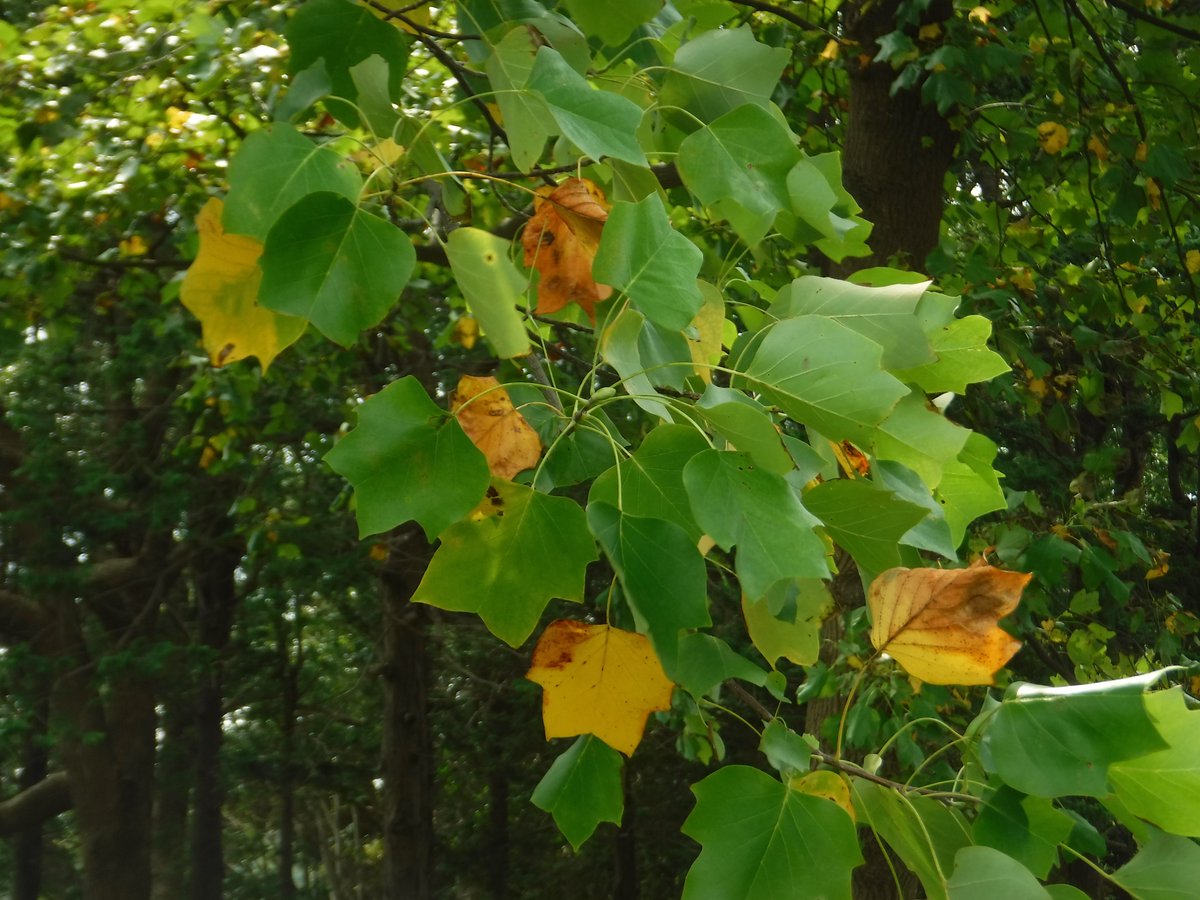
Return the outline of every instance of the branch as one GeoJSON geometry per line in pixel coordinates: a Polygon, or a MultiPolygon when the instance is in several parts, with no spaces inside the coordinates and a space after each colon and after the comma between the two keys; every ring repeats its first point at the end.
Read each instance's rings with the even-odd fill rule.
{"type": "Polygon", "coordinates": [[[729,0],[734,5],[741,6],[770,14],[789,22],[803,29],[817,31],[827,34],[831,34],[827,29],[779,6],[760,0],[729,0]]]}
{"type": "Polygon", "coordinates": [[[21,595],[0,588],[0,639],[16,642],[32,641],[44,629],[51,623],[43,607],[21,595]]]}
{"type": "Polygon", "coordinates": [[[43,822],[71,809],[73,805],[67,773],[60,771],[49,775],[41,781],[0,803],[0,836],[7,836],[43,822]]]}
{"type": "Polygon", "coordinates": [[[1131,17],[1153,25],[1171,33],[1194,40],[1200,41],[1200,32],[1171,22],[1147,12],[1121,0],[1106,0],[1108,5],[1125,13],[1131,17]]]}

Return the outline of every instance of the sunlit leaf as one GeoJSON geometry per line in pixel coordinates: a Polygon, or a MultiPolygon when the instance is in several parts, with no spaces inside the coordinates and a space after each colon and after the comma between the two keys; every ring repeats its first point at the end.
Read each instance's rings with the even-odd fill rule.
{"type": "Polygon", "coordinates": [[[493,376],[475,376],[463,375],[450,399],[451,410],[466,434],[487,459],[492,474],[497,477],[510,479],[518,473],[537,464],[542,448],[538,435],[515,407],[507,392],[493,376]]]}
{"type": "Polygon", "coordinates": [[[952,570],[891,568],[871,583],[868,600],[872,618],[871,640],[876,649],[893,657],[911,675],[934,684],[990,684],[996,673],[1020,647],[1020,643],[997,626],[996,622],[1013,611],[1031,574],[1004,571],[988,565],[952,570]]]}
{"type": "Polygon", "coordinates": [[[571,302],[577,302],[595,321],[595,304],[612,296],[612,287],[595,283],[592,273],[593,261],[599,246],[603,227],[608,218],[609,207],[602,191],[587,179],[569,178],[553,189],[544,188],[535,204],[535,214],[526,225],[522,237],[525,265],[535,267],[541,275],[537,289],[537,313],[554,314],[571,302]]]}
{"type": "Polygon", "coordinates": [[[527,355],[530,350],[530,342],[519,307],[524,299],[526,279],[508,257],[508,242],[489,233],[476,228],[456,228],[449,236],[446,249],[452,272],[470,307],[497,356],[504,358],[527,355]]]}
{"type": "Polygon", "coordinates": [[[667,678],[649,640],[642,635],[603,625],[591,625],[571,620],[558,620],[548,625],[536,644],[527,678],[543,687],[542,714],[547,738],[592,734],[623,754],[631,755],[641,740],[649,713],[670,708],[673,683],[667,678]]]}

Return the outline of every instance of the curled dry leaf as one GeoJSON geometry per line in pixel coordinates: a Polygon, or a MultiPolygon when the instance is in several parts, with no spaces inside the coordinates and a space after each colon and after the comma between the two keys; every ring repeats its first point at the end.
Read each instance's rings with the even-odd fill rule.
{"type": "Polygon", "coordinates": [[[670,709],[673,684],[667,677],[647,637],[604,625],[590,625],[569,619],[552,622],[539,638],[527,678],[543,687],[543,720],[547,739],[591,733],[621,753],[631,755],[641,740],[649,713],[670,709]]]}
{"type": "Polygon", "coordinates": [[[525,266],[536,266],[540,274],[536,311],[542,314],[556,313],[571,302],[577,302],[595,321],[595,304],[611,297],[612,287],[595,283],[592,274],[592,264],[599,245],[601,233],[610,208],[599,188],[587,179],[569,178],[555,188],[542,188],[535,204],[535,214],[526,226],[522,238],[525,266]]]}
{"type": "Polygon", "coordinates": [[[538,435],[514,406],[509,395],[493,376],[462,376],[451,398],[451,409],[465,433],[486,458],[492,475],[509,480],[518,473],[535,465],[540,457],[542,446],[538,435]]]}
{"type": "Polygon", "coordinates": [[[894,568],[883,572],[871,585],[868,601],[872,617],[872,645],[893,657],[908,673],[928,683],[970,685],[991,683],[994,675],[1022,645],[995,624],[1014,610],[1031,575],[984,566],[953,570],[894,568]]]}

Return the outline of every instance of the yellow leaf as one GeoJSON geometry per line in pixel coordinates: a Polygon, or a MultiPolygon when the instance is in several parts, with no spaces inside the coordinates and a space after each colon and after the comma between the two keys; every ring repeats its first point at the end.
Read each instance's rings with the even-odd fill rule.
{"type": "Polygon", "coordinates": [[[715,286],[703,281],[697,281],[703,300],[703,305],[691,323],[699,336],[695,339],[688,339],[695,372],[706,383],[710,383],[712,378],[712,366],[719,362],[722,354],[722,338],[725,320],[724,300],[722,294],[715,286]]]}
{"type": "Polygon", "coordinates": [[[478,321],[472,316],[461,316],[456,321],[451,336],[452,341],[469,350],[473,348],[477,341],[479,330],[478,321]]]}
{"type": "Polygon", "coordinates": [[[257,296],[261,275],[258,260],[262,252],[262,243],[248,236],[226,234],[221,223],[223,202],[213,197],[195,219],[200,239],[199,253],[189,269],[180,289],[180,300],[187,309],[200,320],[203,332],[202,344],[216,367],[254,356],[259,359],[265,372],[276,356],[299,338],[307,324],[302,318],[281,315],[257,305],[257,296]]]}
{"type": "Polygon", "coordinates": [[[748,635],[754,645],[773,668],[781,656],[798,665],[812,665],[817,661],[820,645],[819,631],[821,623],[833,608],[833,601],[824,582],[817,579],[802,579],[797,582],[797,592],[792,612],[782,619],[772,613],[766,597],[754,601],[742,595],[742,609],[748,635]]]}
{"type": "Polygon", "coordinates": [[[941,35],[942,31],[940,24],[936,23],[930,23],[920,26],[918,33],[918,39],[924,41],[936,40],[941,35]]]}
{"type": "Polygon", "coordinates": [[[820,770],[789,778],[789,788],[802,793],[832,801],[846,811],[852,820],[856,821],[856,817],[851,799],[850,790],[845,778],[835,772],[827,770],[820,770]]]}
{"type": "Polygon", "coordinates": [[[1148,148],[1146,142],[1139,142],[1135,151],[1135,161],[1141,163],[1146,161],[1148,154],[1148,148]]]}
{"type": "Polygon", "coordinates": [[[646,637],[604,625],[588,625],[579,621],[559,620],[550,624],[539,638],[527,678],[543,687],[543,720],[547,739],[592,734],[626,755],[631,755],[641,741],[649,713],[669,710],[673,688],[646,637]]]}
{"type": "Polygon", "coordinates": [[[1087,143],[1088,150],[1096,157],[1101,164],[1107,163],[1109,156],[1109,151],[1104,141],[1097,135],[1092,134],[1087,143]]]}
{"type": "Polygon", "coordinates": [[[893,657],[908,673],[931,684],[991,684],[994,675],[1022,645],[995,624],[1014,610],[1031,574],[1005,571],[987,565],[955,570],[893,568],[880,575],[871,585],[868,600],[872,618],[871,640],[876,649],[893,657]]]}
{"type": "Polygon", "coordinates": [[[1153,178],[1147,178],[1145,187],[1150,207],[1154,210],[1160,209],[1162,193],[1161,189],[1157,181],[1153,178]]]}
{"type": "Polygon", "coordinates": [[[374,544],[370,547],[368,555],[370,559],[377,562],[381,562],[387,560],[389,556],[389,549],[386,543],[379,542],[374,544]]]}
{"type": "Polygon", "coordinates": [[[840,50],[840,43],[835,39],[830,39],[825,46],[819,55],[819,59],[827,61],[832,61],[838,58],[840,50]]]}
{"type": "Polygon", "coordinates": [[[868,457],[850,441],[843,441],[839,443],[830,441],[830,446],[835,457],[844,474],[851,479],[858,477],[867,477],[870,472],[870,462],[868,457]]]}
{"type": "Polygon", "coordinates": [[[492,376],[463,376],[451,397],[451,409],[466,434],[487,459],[492,474],[501,478],[510,479],[519,472],[535,465],[540,457],[542,448],[538,435],[514,406],[509,395],[492,376]]]}
{"type": "Polygon", "coordinates": [[[149,248],[144,239],[139,235],[136,234],[119,242],[119,249],[121,254],[127,256],[139,256],[144,255],[148,252],[149,248]]]}
{"type": "Polygon", "coordinates": [[[992,13],[984,6],[980,5],[975,7],[967,14],[970,21],[978,22],[986,25],[990,20],[992,13]]]}
{"type": "Polygon", "coordinates": [[[571,302],[577,302],[595,321],[595,304],[611,297],[612,287],[595,283],[592,277],[592,265],[610,207],[600,189],[587,179],[569,178],[555,188],[540,188],[534,215],[527,224],[522,236],[525,266],[534,265],[541,275],[537,290],[537,312],[544,315],[557,312],[571,302]]]}
{"type": "Polygon", "coordinates": [[[1187,271],[1191,274],[1195,274],[1200,271],[1200,250],[1192,249],[1185,254],[1185,260],[1187,271]]]}
{"type": "Polygon", "coordinates": [[[1062,106],[1065,102],[1065,96],[1059,90],[1055,90],[1052,96],[1052,102],[1057,106],[1062,106]]]}
{"type": "Polygon", "coordinates": [[[1032,294],[1036,292],[1036,286],[1031,273],[1028,269],[1023,268],[1014,269],[1009,281],[1012,285],[1025,293],[1032,294]]]}
{"type": "Polygon", "coordinates": [[[1061,152],[1067,145],[1069,141],[1069,135],[1066,128],[1059,123],[1052,121],[1045,121],[1037,126],[1038,140],[1041,147],[1047,154],[1055,155],[1061,152]]]}
{"type": "Polygon", "coordinates": [[[181,131],[192,117],[192,113],[188,111],[173,106],[169,106],[166,111],[166,118],[168,130],[175,132],[181,131]]]}

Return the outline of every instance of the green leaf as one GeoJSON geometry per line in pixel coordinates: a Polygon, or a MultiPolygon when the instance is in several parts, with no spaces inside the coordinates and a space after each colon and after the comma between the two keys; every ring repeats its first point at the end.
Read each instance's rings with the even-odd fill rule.
{"type": "Polygon", "coordinates": [[[597,3],[593,0],[566,0],[566,6],[572,19],[587,35],[599,37],[604,43],[615,47],[628,37],[634,28],[654,18],[662,7],[662,0],[626,0],[616,3],[597,3]]]}
{"type": "Polygon", "coordinates": [[[780,719],[773,719],[765,726],[760,740],[759,749],[767,757],[769,764],[783,775],[803,774],[809,771],[811,763],[812,748],[803,737],[793,731],[780,719]]]}
{"type": "Polygon", "coordinates": [[[594,483],[589,494],[589,503],[607,503],[632,516],[664,519],[673,523],[684,531],[694,543],[700,538],[703,529],[696,522],[684,481],[684,468],[690,460],[710,446],[702,434],[691,426],[663,424],[650,431],[633,454],[599,476],[594,483]]]}
{"type": "Polygon", "coordinates": [[[782,443],[781,434],[765,408],[742,392],[709,384],[695,407],[710,426],[734,448],[748,454],[756,464],[770,472],[783,475],[793,470],[795,465],[782,443]]]}
{"type": "Polygon", "coordinates": [[[1050,896],[1033,874],[1016,860],[990,847],[971,846],[962,848],[956,855],[954,873],[947,884],[949,900],[1036,900],[1051,900],[1050,896]]]}
{"type": "Polygon", "coordinates": [[[779,582],[762,598],[755,601],[743,596],[742,607],[749,637],[756,648],[774,668],[781,656],[798,665],[812,665],[818,661],[821,624],[833,607],[833,601],[825,581],[817,579],[799,579],[792,582],[779,582]]]}
{"type": "Polygon", "coordinates": [[[873,467],[873,476],[877,484],[891,492],[900,499],[924,508],[927,512],[926,516],[901,536],[899,543],[938,554],[949,560],[957,560],[956,545],[951,539],[951,532],[942,506],[915,472],[893,461],[877,460],[873,467]]]}
{"type": "Polygon", "coordinates": [[[309,195],[286,211],[269,231],[260,263],[263,273],[259,296],[260,305],[278,312],[307,319],[329,338],[346,347],[354,344],[360,331],[378,324],[394,305],[415,267],[415,252],[408,237],[388,221],[367,213],[341,195],[324,192],[309,195]]]}
{"type": "Polygon", "coordinates": [[[790,201],[786,177],[801,155],[785,125],[767,110],[759,106],[743,105],[686,137],[679,147],[677,163],[683,182],[702,204],[718,216],[727,219],[737,234],[750,246],[759,243],[770,230],[779,211],[789,206],[790,201]]]}
{"type": "Polygon", "coordinates": [[[676,362],[681,369],[685,364],[690,372],[691,365],[690,351],[682,334],[677,332],[679,341],[643,340],[649,329],[656,326],[635,309],[625,308],[602,334],[600,350],[605,361],[614,368],[621,377],[622,385],[639,407],[669,423],[675,419],[667,403],[659,398],[654,387],[664,379],[663,370],[676,362]],[[656,351],[660,357],[643,361],[643,348],[656,351]]]}
{"type": "Polygon", "coordinates": [[[528,171],[541,157],[546,140],[557,131],[550,126],[550,111],[541,97],[526,88],[537,51],[529,27],[519,26],[509,31],[495,47],[486,64],[486,71],[495,94],[495,100],[500,109],[514,164],[523,172],[528,171]]]}
{"type": "Polygon", "coordinates": [[[318,192],[331,192],[352,201],[356,201],[363,182],[352,163],[335,152],[319,146],[289,125],[276,123],[249,135],[230,164],[229,175],[230,190],[226,200],[222,221],[227,233],[250,235],[262,241],[282,214],[307,195],[318,192]]]}
{"type": "Polygon", "coordinates": [[[865,578],[871,578],[888,569],[902,564],[898,546],[901,537],[926,516],[926,509],[901,499],[889,492],[881,490],[864,480],[839,479],[816,485],[806,491],[803,498],[806,508],[823,522],[831,538],[853,556],[865,578]]]}
{"type": "Polygon", "coordinates": [[[855,777],[852,782],[854,804],[860,819],[872,828],[919,878],[929,900],[948,900],[948,877],[953,870],[955,854],[970,843],[969,827],[961,814],[930,798],[913,795],[902,796],[894,790],[855,777]]]}
{"type": "Polygon", "coordinates": [[[661,519],[631,516],[606,503],[591,502],[587,511],[588,523],[613,567],[634,615],[638,631],[649,637],[669,678],[677,681],[680,630],[706,627],[712,623],[708,612],[704,561],[692,540],[678,525],[661,519]]]}
{"type": "Polygon", "coordinates": [[[478,505],[487,488],[490,476],[486,459],[447,412],[435,405],[415,378],[407,375],[368,399],[358,409],[358,425],[325,456],[326,463],[354,486],[360,537],[383,532],[410,520],[417,521],[431,540],[478,505]]]}
{"type": "Polygon", "coordinates": [[[687,874],[682,900],[778,900],[785,897],[795,900],[851,900],[851,871],[863,862],[853,824],[846,812],[829,800],[794,791],[766,773],[744,766],[725,766],[692,787],[698,803],[683,825],[682,832],[702,844],[701,853],[687,874]]]}
{"type": "Polygon", "coordinates": [[[780,476],[757,467],[749,455],[730,451],[704,450],[687,463],[683,478],[696,520],[704,531],[725,551],[737,546],[735,567],[744,592],[751,599],[759,599],[777,582],[785,579],[826,577],[829,573],[825,545],[812,529],[815,520],[807,513],[790,485],[780,476]]]}
{"type": "Polygon", "coordinates": [[[541,96],[560,131],[586,155],[597,161],[607,156],[644,166],[648,163],[635,135],[643,114],[641,108],[625,97],[606,91],[594,89],[585,78],[573,69],[555,49],[543,46],[538,52],[526,86],[541,96]]]}
{"type": "Polygon", "coordinates": [[[479,229],[464,227],[451,232],[446,244],[446,252],[452,271],[472,313],[498,356],[504,358],[527,355],[530,351],[530,343],[520,308],[523,303],[527,280],[509,258],[509,243],[503,239],[479,229]]]}
{"type": "Polygon", "coordinates": [[[937,487],[943,477],[945,467],[957,459],[971,434],[969,430],[955,424],[929,406],[923,395],[912,393],[901,399],[886,419],[878,425],[873,446],[874,453],[879,458],[897,461],[916,472],[931,489],[937,487]]]}
{"type": "Polygon", "coordinates": [[[849,439],[868,447],[873,428],[885,418],[908,389],[880,368],[882,350],[879,345],[838,323],[822,317],[804,316],[784,320],[765,329],[766,333],[744,371],[745,378],[796,421],[814,428],[832,440],[849,439]]]}
{"type": "Polygon", "coordinates": [[[388,85],[389,71],[386,61],[378,55],[369,57],[349,70],[358,95],[357,104],[366,124],[377,138],[392,138],[402,117],[391,101],[391,96],[388,85]]]}
{"type": "Polygon", "coordinates": [[[325,68],[324,60],[320,59],[305,69],[293,75],[290,79],[287,90],[282,99],[275,107],[274,118],[276,122],[283,123],[293,122],[301,117],[317,102],[329,94],[331,90],[331,84],[325,68]]]}
{"type": "Polygon", "coordinates": [[[610,822],[619,826],[623,816],[622,755],[591,734],[577,739],[571,747],[557,758],[534,790],[531,799],[534,805],[552,815],[558,828],[576,851],[588,840],[601,822],[610,822]]]}
{"type": "Polygon", "coordinates": [[[585,570],[598,557],[582,508],[571,499],[551,496],[499,478],[492,484],[492,501],[484,515],[459,521],[441,534],[441,543],[412,599],[446,610],[477,613],[492,633],[515,648],[525,642],[533,631],[551,598],[578,602],[583,599],[585,570]]]}
{"type": "Polygon", "coordinates": [[[996,849],[1019,861],[1039,878],[1045,879],[1059,860],[1058,845],[1066,841],[1074,826],[1073,820],[1048,799],[1026,796],[1006,785],[1001,785],[988,791],[983,797],[980,810],[973,827],[974,842],[996,849]]]}
{"type": "Polygon", "coordinates": [[[759,686],[765,685],[768,673],[757,665],[737,653],[724,641],[711,635],[702,633],[692,633],[683,635],[679,642],[677,674],[676,680],[679,685],[697,697],[712,693],[724,682],[734,678],[759,686]]]}
{"type": "Polygon", "coordinates": [[[599,248],[593,263],[593,276],[599,282],[624,291],[634,306],[648,318],[668,329],[680,331],[688,327],[703,304],[703,298],[695,280],[703,260],[700,249],[672,228],[661,198],[655,193],[636,203],[615,203],[604,228],[599,248]]]}
{"type": "Polygon", "coordinates": [[[991,321],[982,316],[973,315],[962,318],[940,327],[929,336],[929,343],[936,356],[936,361],[896,372],[897,377],[916,385],[928,393],[954,392],[963,394],[969,384],[986,381],[1011,370],[1003,358],[986,346],[992,330],[991,321]]]}
{"type": "Polygon", "coordinates": [[[869,255],[870,250],[866,243],[872,229],[871,223],[856,215],[862,210],[842,185],[843,178],[840,154],[835,151],[801,158],[788,174],[787,184],[790,201],[790,215],[795,221],[795,228],[787,229],[784,224],[788,216],[781,216],[777,224],[781,231],[791,231],[793,239],[802,243],[814,242],[817,248],[836,263],[848,257],[869,255]]]}
{"type": "Polygon", "coordinates": [[[326,104],[331,114],[350,127],[359,125],[358,113],[349,101],[356,101],[358,94],[350,69],[370,56],[378,55],[386,62],[389,70],[387,88],[389,97],[400,97],[410,41],[399,28],[378,18],[365,6],[343,0],[309,0],[297,10],[288,23],[286,34],[290,50],[289,71],[294,74],[304,71],[319,59],[324,59],[333,94],[342,100],[329,99],[326,104]]]}
{"type": "Polygon", "coordinates": [[[1187,707],[1182,690],[1177,688],[1148,694],[1145,698],[1146,707],[1167,747],[1161,750],[1115,763],[1110,767],[1110,780],[1118,796],[1132,813],[1171,833],[1200,838],[1200,713],[1187,707]]]}
{"type": "Polygon", "coordinates": [[[707,123],[745,104],[766,106],[789,59],[789,52],[781,48],[772,48],[758,42],[747,25],[734,29],[708,31],[681,46],[663,83],[660,102],[664,107],[683,107],[707,123]]]}
{"type": "Polygon", "coordinates": [[[990,439],[971,431],[957,460],[944,463],[942,476],[935,493],[944,511],[952,543],[956,547],[962,543],[968,525],[977,518],[990,512],[1004,509],[1007,503],[992,464],[998,449],[990,439]]]}
{"type": "Polygon", "coordinates": [[[1020,683],[1010,685],[1000,706],[985,723],[982,732],[981,753],[984,766],[1020,792],[1042,797],[1077,795],[1102,797],[1109,793],[1109,765],[1167,748],[1146,710],[1144,690],[1163,676],[1160,671],[1113,681],[1057,688],[1020,683]]]}
{"type": "Polygon", "coordinates": [[[1131,861],[1112,874],[1113,880],[1137,900],[1190,900],[1196,896],[1197,887],[1200,883],[1200,846],[1190,839],[1152,830],[1148,840],[1131,861]]]}
{"type": "Polygon", "coordinates": [[[906,368],[933,360],[933,353],[915,315],[916,307],[930,283],[899,284],[882,287],[867,287],[836,279],[803,275],[781,289],[768,312],[781,319],[805,315],[819,315],[832,319],[872,340],[883,348],[881,364],[886,369],[906,368]]]}

